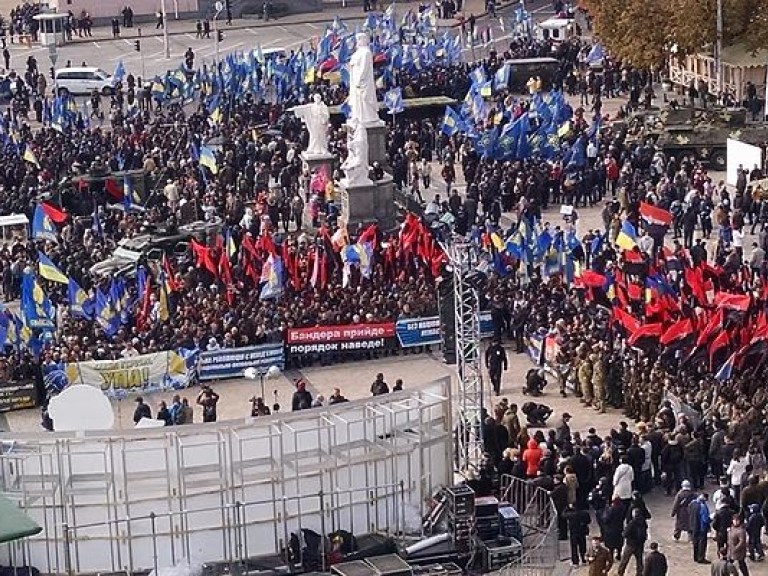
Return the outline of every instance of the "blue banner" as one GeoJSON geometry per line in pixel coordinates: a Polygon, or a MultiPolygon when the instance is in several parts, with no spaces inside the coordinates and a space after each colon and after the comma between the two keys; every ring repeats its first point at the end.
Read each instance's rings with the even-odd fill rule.
{"type": "Polygon", "coordinates": [[[484,311],[479,313],[480,333],[481,338],[485,338],[492,337],[494,333],[494,329],[490,311],[484,311]]]}
{"type": "Polygon", "coordinates": [[[526,338],[526,342],[528,354],[533,362],[538,365],[542,365],[544,358],[544,336],[535,333],[530,335],[526,338]]]}
{"type": "MultiPolygon", "coordinates": [[[[395,325],[395,330],[401,347],[405,348],[425,345],[442,344],[440,328],[440,320],[438,316],[431,317],[404,319],[398,320],[395,325]]],[[[480,323],[480,334],[481,338],[487,338],[492,336],[494,331],[490,311],[485,311],[480,313],[479,317],[480,323]]]]}
{"type": "Polygon", "coordinates": [[[441,339],[440,320],[438,316],[433,317],[406,319],[398,320],[395,325],[396,333],[401,346],[405,348],[419,346],[435,344],[441,344],[441,339]]]}
{"type": "Polygon", "coordinates": [[[282,369],[284,365],[284,352],[283,343],[239,348],[231,348],[214,351],[201,352],[198,367],[199,381],[242,377],[245,368],[268,368],[275,365],[282,369]]]}

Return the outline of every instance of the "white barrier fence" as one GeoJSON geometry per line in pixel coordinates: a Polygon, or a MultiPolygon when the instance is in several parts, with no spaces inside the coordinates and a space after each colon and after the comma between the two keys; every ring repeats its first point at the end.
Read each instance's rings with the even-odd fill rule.
{"type": "Polygon", "coordinates": [[[0,436],[0,493],[16,502],[44,528],[42,534],[0,547],[0,565],[31,565],[50,575],[147,570],[172,566],[184,559],[194,562],[242,561],[251,557],[280,553],[291,533],[306,527],[324,535],[340,528],[351,532],[392,531],[405,526],[407,517],[420,519],[425,498],[451,480],[451,428],[450,381],[447,377],[416,389],[302,412],[229,422],[117,433],[51,434],[20,437],[0,436]]]}

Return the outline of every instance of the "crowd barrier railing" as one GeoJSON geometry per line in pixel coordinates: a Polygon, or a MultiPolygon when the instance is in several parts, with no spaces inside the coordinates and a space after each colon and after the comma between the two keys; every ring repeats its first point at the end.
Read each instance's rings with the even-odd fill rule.
{"type": "Polygon", "coordinates": [[[511,563],[500,570],[500,576],[550,576],[559,560],[559,545],[557,535],[557,513],[548,491],[511,475],[502,475],[500,492],[502,501],[509,502],[518,513],[523,531],[523,553],[511,563]]]}

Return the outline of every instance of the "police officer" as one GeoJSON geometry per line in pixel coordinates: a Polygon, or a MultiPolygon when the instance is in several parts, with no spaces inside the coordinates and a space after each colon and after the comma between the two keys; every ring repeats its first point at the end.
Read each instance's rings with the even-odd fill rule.
{"type": "Polygon", "coordinates": [[[501,378],[502,372],[508,370],[508,362],[506,353],[501,343],[500,339],[496,338],[492,342],[491,346],[487,348],[485,356],[485,362],[494,391],[496,396],[500,395],[501,378]]]}

